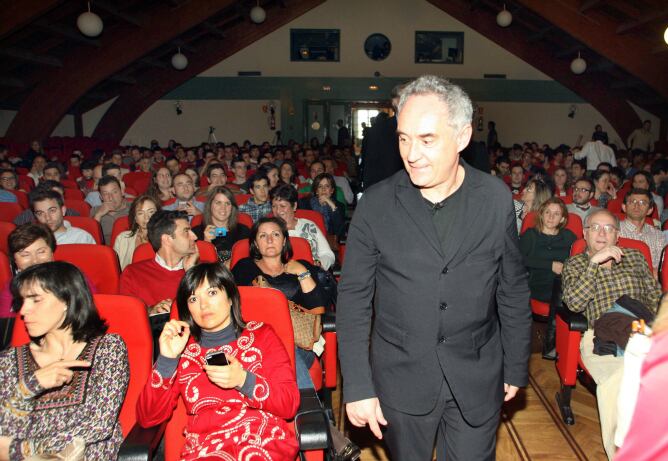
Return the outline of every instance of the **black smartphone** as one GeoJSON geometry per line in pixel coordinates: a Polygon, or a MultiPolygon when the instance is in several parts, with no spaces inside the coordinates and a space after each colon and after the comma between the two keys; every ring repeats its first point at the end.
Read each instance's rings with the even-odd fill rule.
{"type": "Polygon", "coordinates": [[[220,352],[215,352],[207,355],[205,359],[208,365],[219,366],[225,366],[230,365],[223,351],[218,351],[220,352]]]}

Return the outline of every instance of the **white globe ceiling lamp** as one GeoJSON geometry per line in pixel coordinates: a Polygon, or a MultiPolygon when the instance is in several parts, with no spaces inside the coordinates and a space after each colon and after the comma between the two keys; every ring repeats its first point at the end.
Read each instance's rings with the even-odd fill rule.
{"type": "Polygon", "coordinates": [[[664,32],[664,41],[665,41],[667,45],[668,43],[668,28],[667,26],[664,32]]]}
{"type": "Polygon", "coordinates": [[[89,37],[96,37],[102,33],[103,27],[103,23],[100,17],[96,14],[90,11],[90,2],[88,2],[88,11],[83,13],[78,16],[77,21],[77,26],[80,31],[85,35],[89,37]]]}
{"type": "Polygon", "coordinates": [[[503,10],[498,13],[496,19],[497,24],[502,27],[508,27],[512,22],[512,14],[508,11],[506,9],[504,3],[503,10]]]}
{"type": "Polygon", "coordinates": [[[178,70],[182,70],[186,68],[188,64],[188,60],[186,56],[185,55],[181,53],[180,48],[178,48],[178,52],[172,56],[171,61],[172,66],[176,69],[178,70]]]}
{"type": "Polygon", "coordinates": [[[250,14],[251,21],[257,24],[260,24],[265,21],[266,17],[266,12],[259,4],[259,0],[258,0],[256,6],[251,9],[250,14]]]}
{"type": "Polygon", "coordinates": [[[574,59],[571,63],[570,68],[573,73],[579,75],[585,72],[587,67],[587,65],[586,61],[582,58],[581,57],[579,51],[578,53],[578,57],[574,59]]]}

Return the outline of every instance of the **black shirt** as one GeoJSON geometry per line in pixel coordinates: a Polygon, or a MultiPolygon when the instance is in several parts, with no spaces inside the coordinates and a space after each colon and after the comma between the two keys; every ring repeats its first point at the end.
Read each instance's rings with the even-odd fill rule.
{"type": "MultiPolygon", "coordinates": [[[[217,237],[210,242],[216,247],[216,248],[220,261],[224,262],[231,259],[231,251],[233,244],[240,240],[249,238],[250,232],[249,228],[242,224],[237,224],[237,226],[225,236],[217,237]]],[[[204,230],[206,226],[202,225],[195,226],[192,230],[199,240],[204,240],[204,230]]]]}
{"type": "Polygon", "coordinates": [[[464,206],[463,195],[462,191],[463,187],[463,183],[453,194],[441,201],[435,204],[426,199],[424,199],[431,213],[433,222],[440,240],[442,249],[445,253],[448,243],[448,238],[455,224],[455,218],[459,213],[460,207],[464,206]]]}

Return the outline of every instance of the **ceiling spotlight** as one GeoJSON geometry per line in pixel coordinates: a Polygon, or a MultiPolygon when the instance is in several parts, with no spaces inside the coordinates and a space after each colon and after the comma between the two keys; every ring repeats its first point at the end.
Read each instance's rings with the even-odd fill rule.
{"type": "Polygon", "coordinates": [[[376,91],[379,89],[378,85],[372,84],[368,86],[369,90],[376,91]]]}
{"type": "Polygon", "coordinates": [[[186,56],[182,54],[179,47],[177,53],[172,56],[171,61],[173,67],[178,70],[182,70],[186,68],[188,64],[188,60],[186,56]]]}
{"type": "Polygon", "coordinates": [[[497,24],[502,27],[507,27],[511,24],[513,17],[512,19],[512,14],[508,11],[506,9],[504,3],[503,8],[503,10],[498,13],[496,19],[497,24]]]}
{"type": "Polygon", "coordinates": [[[578,52],[578,57],[574,59],[571,63],[570,68],[573,73],[579,75],[585,72],[587,67],[587,64],[585,60],[580,56],[580,52],[578,52]]]}
{"type": "Polygon", "coordinates": [[[89,37],[96,37],[102,33],[103,27],[103,23],[100,17],[96,14],[91,12],[90,3],[88,1],[88,11],[83,13],[78,16],[77,21],[77,26],[81,33],[89,37]]]}
{"type": "Polygon", "coordinates": [[[251,9],[250,14],[251,21],[257,24],[260,24],[265,21],[266,17],[266,11],[260,6],[259,1],[260,0],[257,0],[257,2],[256,6],[251,9]]]}
{"type": "Polygon", "coordinates": [[[668,43],[668,26],[664,32],[664,41],[665,41],[667,45],[668,43]]]}

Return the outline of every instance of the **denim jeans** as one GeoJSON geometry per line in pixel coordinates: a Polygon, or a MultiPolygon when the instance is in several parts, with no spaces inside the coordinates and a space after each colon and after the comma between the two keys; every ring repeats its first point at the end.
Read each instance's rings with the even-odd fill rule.
{"type": "Polygon", "coordinates": [[[314,385],[309,373],[309,369],[315,358],[315,354],[311,351],[295,347],[296,376],[297,380],[298,389],[313,389],[314,385]]]}

